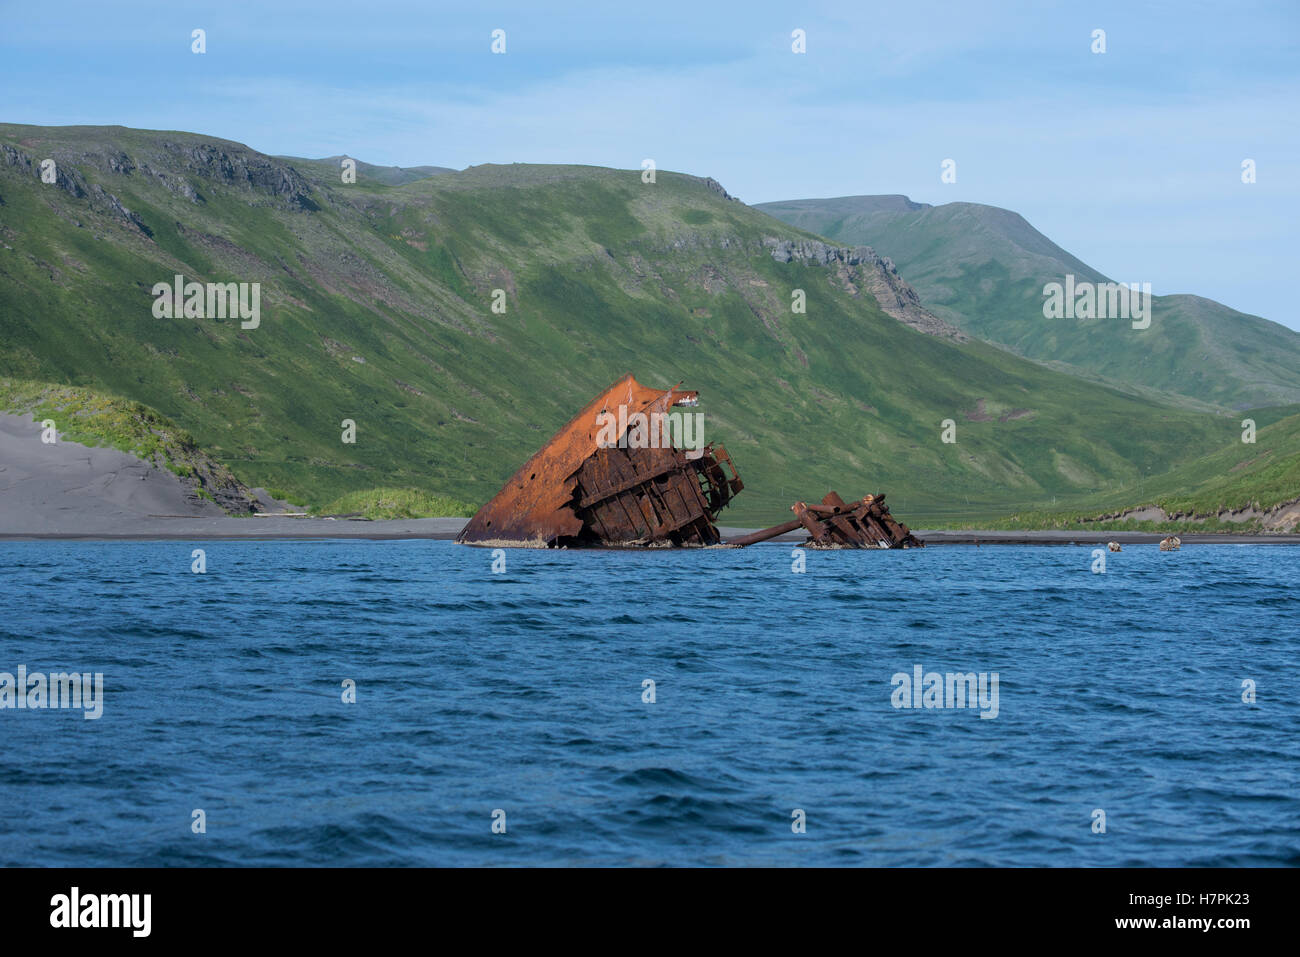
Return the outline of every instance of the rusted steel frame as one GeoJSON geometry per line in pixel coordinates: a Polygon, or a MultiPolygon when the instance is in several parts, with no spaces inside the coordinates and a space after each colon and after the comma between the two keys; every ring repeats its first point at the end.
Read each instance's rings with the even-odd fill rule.
{"type": "Polygon", "coordinates": [[[707,522],[711,515],[709,505],[703,494],[698,481],[698,473],[692,461],[688,459],[683,452],[674,448],[672,452],[675,465],[678,470],[667,482],[679,499],[690,523],[695,524],[702,516],[707,522]],[[690,491],[689,497],[684,488],[690,491]]]}
{"type": "Polygon", "coordinates": [[[665,534],[679,530],[694,519],[694,512],[681,489],[682,483],[689,480],[683,473],[685,458],[674,448],[656,450],[661,464],[650,465],[644,473],[643,486],[652,503],[657,498],[659,504],[671,520],[671,526],[658,534],[665,534]]]}
{"type": "Polygon", "coordinates": [[[719,477],[728,490],[728,500],[743,490],[744,484],[740,477],[730,456],[725,447],[717,446],[715,461],[719,477]],[[721,467],[724,461],[731,474],[731,479],[727,478],[726,470],[721,467]]]}
{"type": "Polygon", "coordinates": [[[870,540],[871,528],[866,522],[866,518],[872,507],[873,496],[867,495],[861,500],[851,503],[845,503],[838,493],[831,491],[823,500],[823,504],[839,507],[843,510],[847,510],[847,514],[840,520],[851,529],[853,541],[860,544],[870,540]]]}
{"type": "Polygon", "coordinates": [[[583,496],[582,507],[599,521],[605,540],[615,542],[635,542],[647,537],[658,540],[677,536],[707,544],[715,542],[717,536],[706,533],[708,510],[696,483],[685,474],[688,463],[681,451],[674,449],[652,450],[651,461],[643,455],[631,455],[622,450],[610,449],[600,456],[600,462],[609,467],[594,471],[596,484],[583,496]],[[619,521],[607,511],[612,504],[623,512],[627,522],[619,521]],[[615,519],[616,528],[612,529],[608,522],[615,519]]]}
{"type": "Polygon", "coordinates": [[[907,528],[896,521],[889,512],[888,509],[882,506],[877,510],[876,517],[879,522],[888,532],[892,540],[903,540],[909,536],[910,532],[907,528]]]}
{"type": "MultiPolygon", "coordinates": [[[[605,494],[598,504],[609,503],[610,513],[608,517],[616,524],[617,537],[608,540],[622,542],[637,541],[649,534],[651,525],[641,509],[639,502],[628,502],[626,493],[605,494]],[[613,512],[615,508],[622,511],[625,521],[620,523],[613,512]]],[[[606,466],[606,481],[611,474],[614,480],[622,482],[630,470],[635,475],[635,469],[626,450],[612,447],[602,459],[606,466]]]]}
{"type": "Polygon", "coordinates": [[[625,480],[617,485],[588,492],[578,504],[580,508],[586,508],[602,499],[622,493],[677,469],[677,463],[668,462],[655,467],[652,472],[625,480]]]}
{"type": "MultiPolygon", "coordinates": [[[[608,541],[612,539],[609,527],[605,520],[605,516],[603,510],[594,508],[587,511],[591,521],[600,526],[599,533],[602,540],[608,541]]],[[[584,527],[587,527],[587,523],[584,523],[584,527]]]]}
{"type": "MultiPolygon", "coordinates": [[[[606,540],[619,541],[634,540],[638,522],[620,496],[604,494],[593,504],[592,509],[601,512],[602,524],[606,531],[606,540]],[[615,515],[615,510],[623,512],[623,522],[615,515]]],[[[599,451],[590,460],[589,477],[597,490],[603,490],[607,483],[623,475],[622,466],[625,452],[618,448],[604,450],[603,456],[599,451]]]]}
{"type": "Polygon", "coordinates": [[[814,515],[808,509],[805,502],[796,502],[792,509],[801,523],[805,527],[816,542],[825,543],[827,537],[824,528],[814,515]]]}
{"type": "Polygon", "coordinates": [[[663,517],[648,492],[642,489],[641,494],[636,497],[636,503],[646,520],[649,539],[654,540],[665,536],[669,531],[663,517]]]}
{"type": "Polygon", "coordinates": [[[666,537],[691,525],[703,510],[696,501],[694,509],[682,489],[683,484],[692,484],[687,476],[683,474],[684,458],[672,448],[665,457],[672,464],[666,469],[657,465],[648,471],[642,487],[652,506],[657,504],[658,510],[665,513],[670,521],[662,522],[656,530],[656,537],[666,537]]]}
{"type": "Polygon", "coordinates": [[[806,503],[805,508],[816,516],[829,518],[847,513],[843,508],[836,506],[830,506],[822,504],[806,503]]]}
{"type": "Polygon", "coordinates": [[[647,499],[661,518],[661,525],[656,531],[656,537],[666,537],[689,525],[695,519],[678,485],[681,475],[674,475],[662,484],[657,479],[644,486],[647,499]]]}
{"type": "Polygon", "coordinates": [[[708,457],[692,462],[692,468],[695,474],[695,485],[698,489],[706,511],[714,519],[731,498],[724,477],[719,478],[719,470],[714,461],[708,457]]]}
{"type": "Polygon", "coordinates": [[[894,538],[884,526],[880,523],[877,515],[868,511],[861,520],[870,538],[870,542],[874,545],[881,541],[894,542],[894,538]]]}
{"type": "Polygon", "coordinates": [[[725,498],[726,494],[725,480],[720,476],[720,470],[714,459],[702,459],[696,470],[702,491],[706,483],[709,495],[714,498],[725,498]]]}
{"type": "Polygon", "coordinates": [[[889,513],[881,504],[884,494],[866,495],[859,507],[852,513],[864,528],[873,545],[885,540],[892,545],[898,544],[907,534],[900,535],[884,521],[889,513]]]}
{"type": "Polygon", "coordinates": [[[808,505],[809,510],[823,516],[822,522],[831,526],[831,537],[845,544],[862,544],[867,536],[851,521],[852,513],[835,492],[827,494],[820,506],[808,505]]]}
{"type": "Polygon", "coordinates": [[[869,518],[863,520],[863,532],[859,541],[863,546],[878,547],[879,543],[883,541],[887,543],[893,541],[875,521],[869,518]]]}
{"type": "Polygon", "coordinates": [[[719,509],[744,487],[732,460],[724,447],[711,445],[706,446],[699,461],[703,463],[700,469],[716,494],[721,500],[719,509]],[[732,478],[727,478],[727,471],[723,469],[722,463],[728,465],[732,478]]]}
{"type": "Polygon", "coordinates": [[[846,544],[859,544],[863,541],[864,535],[851,521],[851,513],[846,514],[847,504],[833,491],[823,498],[823,504],[817,509],[829,509],[830,513],[827,519],[839,536],[844,539],[846,544]]]}
{"type": "MultiPolygon", "coordinates": [[[[583,522],[583,529],[589,528],[591,522],[598,524],[601,539],[608,541],[626,539],[625,526],[617,522],[616,517],[613,513],[615,509],[623,510],[624,518],[630,522],[630,518],[620,503],[605,498],[596,501],[584,511],[589,520],[583,522]]],[[[610,460],[616,452],[597,453],[585,462],[579,472],[580,480],[579,490],[585,494],[589,483],[592,488],[601,487],[612,471],[613,465],[610,460]]],[[[583,512],[578,517],[583,518],[583,512]]]]}
{"type": "Polygon", "coordinates": [[[617,503],[624,511],[628,519],[628,536],[625,541],[639,541],[652,535],[654,522],[646,515],[638,496],[631,492],[625,492],[609,498],[609,501],[617,503]]]}
{"type": "Polygon", "coordinates": [[[896,521],[888,511],[882,511],[881,517],[882,521],[890,531],[896,534],[905,536],[911,533],[906,526],[896,521]]]}

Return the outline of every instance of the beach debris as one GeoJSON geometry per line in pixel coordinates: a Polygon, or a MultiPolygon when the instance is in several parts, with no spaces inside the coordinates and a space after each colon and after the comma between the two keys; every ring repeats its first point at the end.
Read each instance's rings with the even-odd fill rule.
{"type": "Polygon", "coordinates": [[[907,526],[896,521],[884,503],[885,493],[870,495],[848,504],[833,490],[825,496],[820,504],[797,502],[790,507],[796,517],[788,522],[728,540],[728,544],[744,546],[767,540],[803,528],[810,534],[804,546],[816,548],[900,548],[919,547],[924,544],[912,535],[907,526]]]}
{"type": "Polygon", "coordinates": [[[1172,551],[1179,550],[1181,546],[1181,540],[1176,536],[1171,535],[1161,540],[1159,544],[1160,551],[1172,551]]]}
{"type": "Polygon", "coordinates": [[[1120,543],[1114,541],[1110,541],[1107,546],[1109,551],[1113,553],[1117,553],[1122,551],[1120,543]]]}
{"type": "MultiPolygon", "coordinates": [[[[713,443],[694,448],[691,438],[702,443],[703,428],[692,429],[690,415],[669,411],[698,404],[698,393],[676,387],[663,391],[642,385],[629,373],[591,400],[508,480],[501,490],[472,517],[456,539],[458,543],[491,547],[704,546],[724,544],[715,522],[719,513],[744,486],[726,449],[713,443]]],[[[745,546],[804,527],[810,547],[888,548],[915,547],[923,544],[891,516],[880,493],[847,504],[833,491],[818,504],[795,502],[793,521],[731,540],[725,544],[745,546]]]]}

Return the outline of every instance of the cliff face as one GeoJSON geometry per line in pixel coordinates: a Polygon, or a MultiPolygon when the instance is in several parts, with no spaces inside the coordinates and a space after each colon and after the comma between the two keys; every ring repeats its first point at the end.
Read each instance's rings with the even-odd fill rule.
{"type": "Polygon", "coordinates": [[[31,137],[21,140],[18,145],[0,144],[0,155],[8,167],[16,167],[39,178],[41,161],[53,159],[57,169],[56,185],[78,199],[87,196],[88,188],[82,171],[90,168],[101,174],[148,179],[198,205],[207,201],[191,179],[204,180],[267,197],[294,209],[318,210],[308,181],[291,165],[238,144],[195,137],[171,139],[165,134],[137,147],[94,142],[98,137],[89,134],[87,145],[79,148],[31,137]]]}
{"type": "Polygon", "coordinates": [[[925,308],[916,292],[899,273],[892,260],[881,256],[869,246],[837,247],[818,241],[795,241],[766,236],[764,242],[777,262],[788,263],[797,261],[828,268],[843,289],[855,296],[864,291],[874,297],[884,312],[901,322],[926,334],[961,342],[969,341],[970,337],[954,326],[940,319],[925,308]]]}

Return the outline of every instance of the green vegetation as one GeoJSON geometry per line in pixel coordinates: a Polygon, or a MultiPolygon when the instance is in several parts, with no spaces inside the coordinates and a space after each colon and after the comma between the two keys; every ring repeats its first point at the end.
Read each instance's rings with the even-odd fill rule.
{"type": "Polygon", "coordinates": [[[747,487],[723,521],[756,525],[783,521],[795,499],[886,491],[894,513],[913,525],[1010,515],[1028,505],[1124,490],[1233,442],[1240,417],[1175,406],[1053,370],[979,341],[963,344],[922,334],[890,318],[862,288],[865,276],[805,261],[777,262],[764,240],[816,238],[718,194],[702,179],[661,170],[651,186],[635,171],[572,166],[480,166],[392,186],[366,179],[344,186],[330,164],[291,165],[229,142],[180,132],[0,126],[0,374],[131,397],[181,426],[246,483],[322,510],[340,510],[350,495],[420,511],[443,495],[457,503],[485,501],[576,409],[627,371],[648,385],[699,389],[707,440],[726,444],[747,487]],[[199,282],[261,282],[261,325],[245,331],[236,319],[153,317],[151,287],[178,274],[199,282]],[[73,184],[45,185],[21,160],[52,156],[73,184]],[[807,313],[791,313],[793,289],[806,291],[807,313]],[[947,418],[957,423],[957,443],[939,441],[947,418]],[[356,422],[355,444],[340,441],[344,419],[356,422]],[[505,291],[505,313],[490,309],[496,288],[505,291]],[[104,198],[110,195],[139,219],[143,230],[104,198]]]}
{"type": "Polygon", "coordinates": [[[36,421],[53,420],[61,439],[95,447],[112,447],[162,465],[182,477],[192,474],[192,466],[185,464],[197,451],[192,437],[153,410],[137,402],[83,388],[73,388],[4,377],[0,379],[0,411],[32,414],[36,421]]]}
{"type": "Polygon", "coordinates": [[[201,449],[190,434],[153,409],[135,401],[84,387],[70,387],[0,376],[0,411],[31,414],[36,422],[53,421],[60,440],[96,447],[112,447],[168,470],[187,483],[198,496],[215,502],[233,514],[248,513],[254,501],[252,493],[238,482],[231,470],[201,449]]]}
{"type": "Polygon", "coordinates": [[[287,492],[281,489],[267,489],[267,494],[279,501],[288,503],[288,504],[302,508],[306,507],[306,503],[295,498],[293,493],[287,492]]]}
{"type": "Polygon", "coordinates": [[[1300,508],[1279,508],[1300,502],[1300,414],[1293,414],[1260,429],[1253,444],[1238,441],[1218,451],[1151,478],[1144,487],[1080,500],[1066,508],[1019,512],[991,525],[1003,528],[1118,529],[1161,531],[1279,531],[1294,527],[1300,508]],[[1167,517],[1142,520],[1098,519],[1137,508],[1159,508],[1167,517]]]}
{"type": "MultiPolygon", "coordinates": [[[[891,259],[933,312],[981,339],[1003,345],[1024,356],[1133,388],[1157,390],[1180,404],[1242,409],[1269,404],[1300,402],[1300,333],[1201,297],[1186,295],[1152,296],[1152,327],[1136,331],[1123,319],[1045,319],[1043,286],[1071,274],[1081,281],[1106,283],[1108,278],[1054,244],[1013,211],[978,204],[952,203],[936,206],[913,203],[900,196],[861,196],[768,203],[758,207],[782,220],[844,243],[869,245],[891,259]]],[[[1141,277],[1118,276],[1121,282],[1141,277]]]]}
{"type": "Polygon", "coordinates": [[[404,519],[434,517],[471,517],[479,506],[445,496],[432,494],[417,489],[381,488],[350,493],[316,510],[320,515],[337,515],[359,513],[368,519],[404,519]]]}

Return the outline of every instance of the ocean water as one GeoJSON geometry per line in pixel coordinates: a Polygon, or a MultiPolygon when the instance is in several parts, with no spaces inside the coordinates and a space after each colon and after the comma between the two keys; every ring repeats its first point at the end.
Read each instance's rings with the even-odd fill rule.
{"type": "Polygon", "coordinates": [[[936,547],[898,552],[807,551],[805,573],[793,573],[791,546],[685,551],[507,551],[505,573],[492,572],[492,552],[437,542],[0,543],[0,672],[102,672],[102,717],[88,721],[80,710],[0,710],[0,864],[27,865],[1289,865],[1300,864],[1300,549],[1276,546],[1127,547],[1095,575],[1090,547],[936,547]],[[900,684],[919,665],[924,673],[972,673],[998,676],[996,718],[991,707],[901,708],[900,684]],[[191,572],[193,549],[206,550],[206,574],[191,572]],[[194,833],[194,810],[202,809],[206,833],[194,833]]]}

